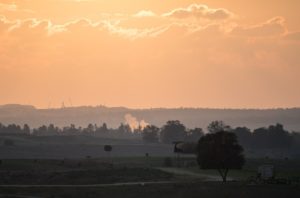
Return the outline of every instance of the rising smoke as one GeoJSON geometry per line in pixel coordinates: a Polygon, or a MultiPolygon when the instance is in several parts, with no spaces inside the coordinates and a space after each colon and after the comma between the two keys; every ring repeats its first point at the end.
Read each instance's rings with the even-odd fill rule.
{"type": "Polygon", "coordinates": [[[135,117],[130,114],[126,114],[124,117],[125,121],[125,124],[128,124],[132,130],[138,129],[139,128],[143,129],[148,125],[150,124],[148,123],[144,120],[140,120],[140,121],[135,117]]]}

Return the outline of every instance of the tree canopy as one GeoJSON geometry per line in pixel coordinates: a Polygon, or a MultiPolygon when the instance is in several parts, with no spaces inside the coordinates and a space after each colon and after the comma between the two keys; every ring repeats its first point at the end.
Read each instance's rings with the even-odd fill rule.
{"type": "Polygon", "coordinates": [[[159,130],[161,130],[157,127],[153,125],[148,125],[143,129],[142,134],[142,138],[144,142],[149,143],[157,143],[159,139],[159,130]]]}
{"type": "Polygon", "coordinates": [[[230,131],[231,129],[231,127],[230,126],[225,124],[223,121],[217,120],[216,121],[212,121],[208,126],[207,128],[210,133],[215,133],[221,131],[230,131]]]}
{"type": "Polygon", "coordinates": [[[199,165],[201,169],[217,169],[219,172],[224,182],[226,182],[227,174],[230,169],[241,169],[245,162],[243,152],[243,148],[238,143],[236,135],[234,133],[223,131],[218,131],[220,132],[206,134],[205,136],[201,137],[198,143],[197,152],[197,160],[199,165]]]}
{"type": "Polygon", "coordinates": [[[161,141],[164,143],[171,143],[177,141],[183,141],[186,135],[186,128],[180,121],[176,120],[170,120],[172,121],[168,121],[162,128],[161,133],[161,141]]]}

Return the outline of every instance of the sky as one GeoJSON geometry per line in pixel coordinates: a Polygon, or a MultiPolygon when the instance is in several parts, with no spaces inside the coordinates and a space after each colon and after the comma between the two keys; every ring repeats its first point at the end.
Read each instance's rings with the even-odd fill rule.
{"type": "Polygon", "coordinates": [[[62,103],[66,106],[96,105],[117,106],[124,106],[133,108],[178,107],[229,108],[287,108],[300,106],[300,11],[300,0],[173,0],[44,0],[0,0],[0,104],[10,104],[14,103],[32,105],[41,108],[50,108],[61,107],[62,103]]]}

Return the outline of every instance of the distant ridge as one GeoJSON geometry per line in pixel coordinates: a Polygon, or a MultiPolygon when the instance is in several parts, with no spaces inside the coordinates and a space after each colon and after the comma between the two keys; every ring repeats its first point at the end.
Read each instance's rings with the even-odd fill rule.
{"type": "Polygon", "coordinates": [[[139,108],[131,108],[122,106],[110,107],[102,105],[92,106],[91,105],[75,106],[58,107],[52,108],[38,108],[32,105],[14,104],[2,104],[1,106],[0,104],[0,109],[3,108],[11,109],[16,108],[20,108],[20,109],[24,108],[40,110],[67,109],[75,109],[90,108],[117,109],[136,110],[177,110],[181,109],[188,110],[283,110],[300,109],[300,107],[284,107],[264,108],[222,108],[202,107],[176,107],[172,108],[166,107],[159,107],[139,108]]]}
{"type": "Polygon", "coordinates": [[[36,109],[34,106],[30,105],[13,104],[3,104],[5,105],[0,105],[0,109],[36,109]]]}
{"type": "Polygon", "coordinates": [[[198,127],[205,129],[210,122],[214,120],[222,120],[233,127],[238,126],[245,126],[252,129],[260,127],[265,127],[274,124],[279,123],[283,124],[285,128],[291,131],[300,131],[300,108],[285,108],[263,109],[228,109],[206,108],[160,108],[138,109],[134,109],[123,107],[89,106],[70,107],[47,109],[38,109],[30,105],[8,104],[6,105],[0,105],[0,123],[5,124],[9,124],[13,123],[22,125],[26,123],[33,127],[35,127],[52,123],[60,127],[72,124],[79,126],[85,126],[90,123],[99,125],[105,122],[110,127],[114,128],[125,122],[125,115],[130,114],[138,120],[144,120],[148,123],[161,126],[168,120],[179,120],[189,128],[198,127]]]}

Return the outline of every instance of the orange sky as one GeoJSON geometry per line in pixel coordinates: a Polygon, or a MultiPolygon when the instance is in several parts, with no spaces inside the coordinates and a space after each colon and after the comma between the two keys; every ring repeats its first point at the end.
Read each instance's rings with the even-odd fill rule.
{"type": "Polygon", "coordinates": [[[299,17],[300,0],[254,0],[250,1],[234,0],[205,0],[201,1],[183,0],[162,1],[158,0],[84,0],[0,0],[0,104],[12,103],[29,104],[42,108],[53,107],[60,107],[63,101],[66,106],[93,105],[124,106],[141,108],[156,107],[204,107],[227,108],[259,108],[292,107],[300,106],[300,28],[299,17]]]}

